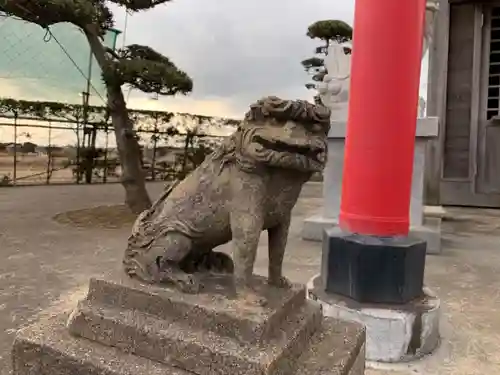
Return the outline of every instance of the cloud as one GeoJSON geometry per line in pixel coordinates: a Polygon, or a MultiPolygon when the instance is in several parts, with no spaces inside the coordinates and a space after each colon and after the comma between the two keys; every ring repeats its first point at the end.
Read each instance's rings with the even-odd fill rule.
{"type": "MultiPolygon", "coordinates": [[[[243,114],[237,112],[231,107],[231,103],[223,98],[219,99],[198,99],[188,96],[182,96],[174,98],[170,97],[159,97],[157,100],[150,96],[143,95],[131,94],[128,100],[128,107],[132,109],[140,109],[160,111],[166,111],[178,113],[189,113],[207,116],[215,116],[229,118],[242,118],[243,114]]],[[[127,96],[127,89],[125,93],[127,96]]]]}
{"type": "MultiPolygon", "coordinates": [[[[313,22],[323,19],[340,19],[352,24],[353,18],[354,0],[175,0],[147,12],[142,12],[129,16],[125,26],[125,11],[121,8],[113,7],[117,27],[123,31],[118,41],[119,48],[125,39],[126,44],[136,43],[149,45],[169,57],[194,79],[194,92],[187,97],[161,98],[157,101],[150,100],[144,95],[131,94],[129,102],[130,106],[135,108],[156,109],[241,118],[250,103],[265,95],[276,95],[292,99],[311,99],[313,94],[303,86],[309,79],[299,62],[311,56],[318,43],[306,37],[307,27],[313,22]]],[[[80,102],[81,83],[68,85],[76,79],[69,80],[62,77],[58,81],[40,81],[32,80],[30,84],[10,80],[12,85],[17,85],[16,92],[12,87],[8,89],[14,97],[37,100],[59,100],[80,102]]],[[[87,52],[82,52],[78,55],[84,67],[87,52]]],[[[67,48],[71,51],[83,50],[66,42],[67,48]]],[[[421,88],[426,86],[426,68],[422,73],[424,79],[421,88]]],[[[37,49],[43,45],[38,35],[37,49]]],[[[0,90],[1,97],[7,91],[3,86],[0,90]]],[[[61,32],[59,38],[63,41],[65,33],[61,32]]],[[[102,105],[102,101],[95,94],[93,100],[99,100],[102,105]]],[[[5,31],[0,26],[0,35],[5,31]]]]}
{"type": "Polygon", "coordinates": [[[29,95],[29,91],[24,89],[24,87],[13,82],[9,79],[0,79],[0,97],[19,98],[23,96],[29,95]]]}
{"type": "MultiPolygon", "coordinates": [[[[150,11],[129,17],[125,36],[127,44],[136,43],[147,44],[168,56],[194,79],[194,90],[190,98],[194,100],[223,102],[231,108],[231,112],[243,113],[249,104],[262,96],[274,94],[289,98],[310,98],[313,94],[303,87],[308,78],[300,63],[303,59],[311,56],[317,43],[306,37],[307,27],[319,19],[341,19],[352,23],[353,1],[309,0],[254,0],[250,1],[234,0],[178,0],[150,11]]],[[[119,9],[116,14],[118,28],[124,28],[124,11],[119,9]]]]}

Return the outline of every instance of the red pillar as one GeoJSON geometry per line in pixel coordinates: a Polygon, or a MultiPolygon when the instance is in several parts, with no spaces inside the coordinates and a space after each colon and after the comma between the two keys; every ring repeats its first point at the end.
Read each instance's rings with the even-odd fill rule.
{"type": "Polygon", "coordinates": [[[409,211],[415,136],[425,8],[425,0],[356,0],[355,11],[348,124],[347,129],[340,215],[340,227],[348,232],[379,236],[407,235],[409,230],[409,211]]]}

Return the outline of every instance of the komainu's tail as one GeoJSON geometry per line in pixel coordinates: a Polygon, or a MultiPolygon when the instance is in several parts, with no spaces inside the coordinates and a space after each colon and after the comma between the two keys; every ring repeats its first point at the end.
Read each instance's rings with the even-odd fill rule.
{"type": "Polygon", "coordinates": [[[144,279],[148,273],[144,268],[145,266],[135,258],[142,252],[148,251],[149,246],[154,239],[153,230],[150,219],[152,215],[154,215],[157,209],[168,197],[175,187],[179,184],[180,180],[176,180],[170,184],[148,210],[146,210],[139,214],[132,228],[131,235],[129,236],[127,248],[124,255],[123,264],[125,272],[131,277],[138,276],[142,279],[144,279]]]}

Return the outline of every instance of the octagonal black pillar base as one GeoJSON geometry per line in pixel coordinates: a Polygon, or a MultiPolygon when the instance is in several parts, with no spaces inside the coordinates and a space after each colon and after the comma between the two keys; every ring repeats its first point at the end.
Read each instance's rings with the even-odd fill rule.
{"type": "Polygon", "coordinates": [[[352,299],[360,303],[373,303],[404,304],[422,295],[425,265],[426,242],[409,237],[383,237],[367,236],[343,232],[338,227],[324,231],[323,246],[323,253],[321,275],[323,286],[326,292],[339,294],[352,299]]]}

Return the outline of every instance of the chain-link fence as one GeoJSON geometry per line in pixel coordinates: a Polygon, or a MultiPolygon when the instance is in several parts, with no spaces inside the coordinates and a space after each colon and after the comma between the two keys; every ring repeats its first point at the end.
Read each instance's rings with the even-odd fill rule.
{"type": "MultiPolygon", "coordinates": [[[[93,183],[119,181],[120,166],[112,127],[106,114],[105,91],[98,66],[91,54],[86,38],[77,28],[69,24],[56,24],[48,31],[38,26],[10,17],[0,16],[0,147],[0,185],[67,183],[93,183]]],[[[143,164],[148,180],[166,179],[185,174],[202,160],[214,144],[220,142],[220,137],[209,135],[215,129],[235,127],[235,121],[193,115],[146,111],[130,111],[143,151],[143,164]]],[[[105,44],[111,48],[115,47],[118,31],[110,30],[105,37],[105,44]]]]}
{"type": "MultiPolygon", "coordinates": [[[[81,31],[72,25],[68,24],[58,24],[51,26],[50,32],[34,24],[10,17],[0,15],[0,96],[26,100],[61,101],[68,103],[82,103],[82,93],[86,91],[89,85],[90,104],[97,105],[104,105],[105,93],[97,64],[91,54],[90,49],[85,37],[81,31]]],[[[115,47],[118,31],[108,31],[105,37],[105,44],[111,48],[115,47]]]]}
{"type": "MultiPolygon", "coordinates": [[[[68,183],[101,183],[119,181],[121,169],[112,126],[105,107],[74,105],[66,105],[56,102],[34,102],[2,99],[0,103],[0,128],[9,128],[13,135],[12,142],[0,142],[0,185],[68,183]],[[33,131],[38,133],[37,139],[44,135],[46,140],[42,143],[34,142],[33,131]],[[87,121],[82,123],[84,110],[87,121]]],[[[142,164],[148,180],[164,180],[182,177],[203,161],[205,157],[225,137],[208,134],[215,129],[227,134],[237,125],[239,121],[211,117],[155,111],[130,110],[130,115],[135,124],[136,134],[142,148],[142,164]]]]}

